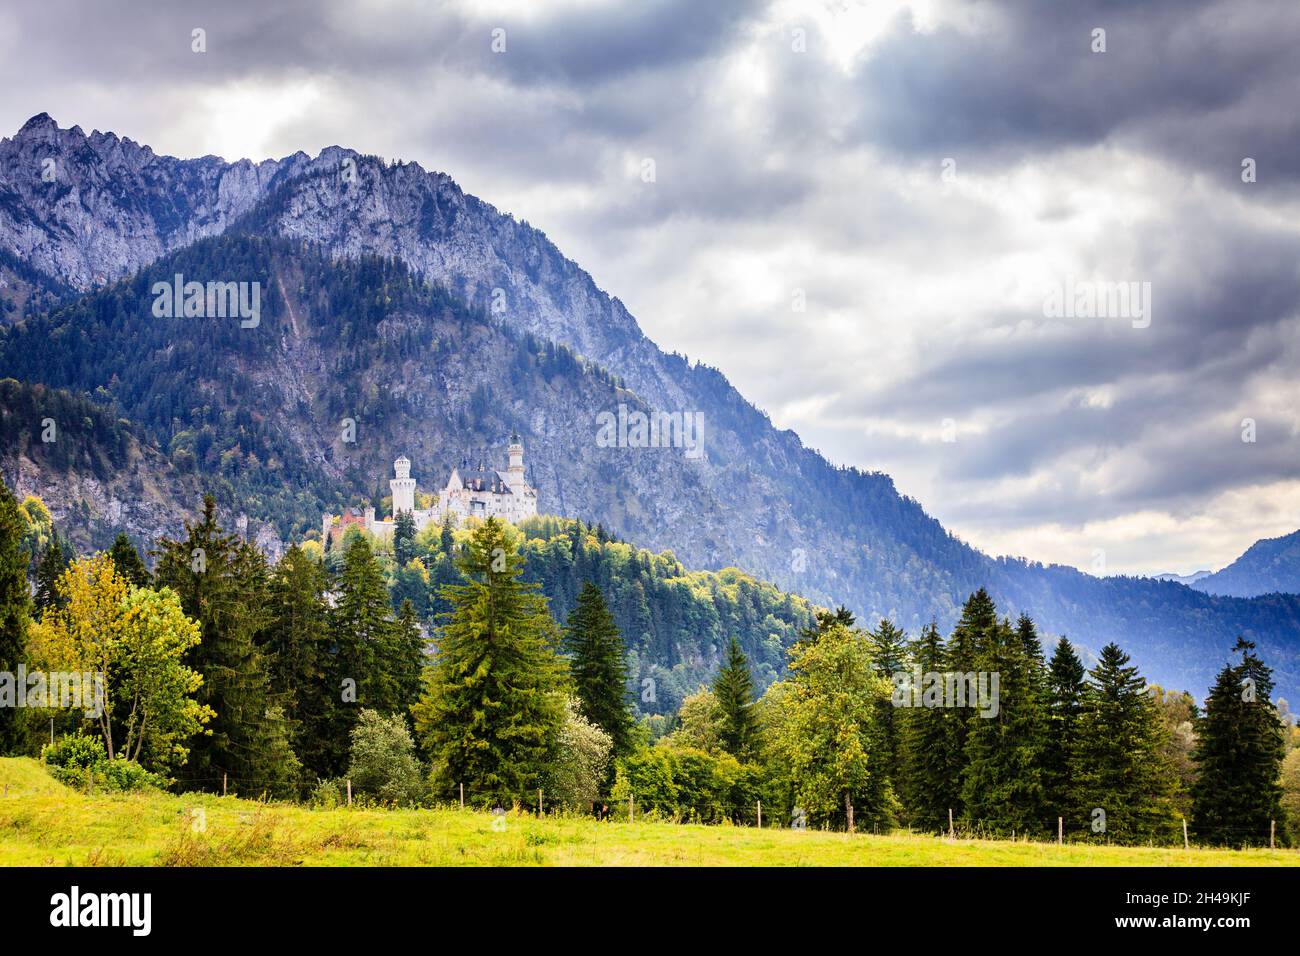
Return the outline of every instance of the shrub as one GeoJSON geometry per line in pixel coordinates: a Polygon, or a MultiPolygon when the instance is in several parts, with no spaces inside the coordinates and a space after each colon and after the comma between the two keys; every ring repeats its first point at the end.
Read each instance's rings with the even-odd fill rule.
{"type": "Polygon", "coordinates": [[[579,710],[577,699],[570,697],[567,702],[566,717],[555,745],[544,783],[545,796],[554,804],[571,808],[587,806],[601,797],[601,784],[604,779],[612,744],[609,734],[583,717],[579,710]]]}
{"type": "Polygon", "coordinates": [[[354,792],[382,803],[405,805],[419,804],[424,798],[427,790],[423,769],[415,755],[414,742],[402,717],[396,714],[384,717],[372,710],[363,710],[357,725],[352,731],[351,756],[348,777],[352,780],[354,792]]]}
{"type": "Polygon", "coordinates": [[[642,811],[676,819],[715,823],[726,820],[749,823],[756,817],[756,801],[762,798],[763,774],[758,766],[740,762],[725,752],[713,754],[694,748],[661,744],[635,753],[620,762],[614,797],[620,806],[632,794],[642,811]]]}
{"type": "Polygon", "coordinates": [[[64,770],[80,770],[83,776],[86,769],[106,760],[106,752],[102,739],[79,732],[75,734],[65,734],[57,743],[44,745],[42,749],[42,758],[48,767],[64,770]]]}
{"type": "Polygon", "coordinates": [[[55,744],[43,746],[42,757],[51,776],[67,785],[79,788],[86,786],[89,771],[92,786],[103,791],[127,792],[150,787],[163,787],[167,782],[151,773],[138,763],[124,758],[108,759],[102,740],[82,733],[66,735],[55,744]]]}
{"type": "Polygon", "coordinates": [[[102,761],[92,770],[97,784],[107,790],[127,792],[150,787],[163,787],[167,781],[150,772],[137,762],[123,758],[102,761]]]}
{"type": "Polygon", "coordinates": [[[337,778],[325,778],[318,781],[312,791],[310,798],[312,805],[322,809],[333,809],[345,804],[345,784],[337,778]]]}

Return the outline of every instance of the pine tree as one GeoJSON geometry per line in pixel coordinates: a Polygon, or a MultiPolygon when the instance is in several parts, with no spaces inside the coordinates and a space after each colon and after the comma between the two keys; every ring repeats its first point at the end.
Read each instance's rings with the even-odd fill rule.
{"type": "Polygon", "coordinates": [[[263,634],[272,690],[283,702],[284,712],[291,726],[293,748],[305,769],[318,776],[329,776],[332,769],[326,756],[332,749],[328,726],[332,702],[326,680],[331,638],[325,597],[327,578],[323,568],[295,545],[287,550],[271,575],[269,589],[270,621],[263,634]]]}
{"type": "MultiPolygon", "coordinates": [[[[945,670],[955,682],[970,682],[978,672],[981,655],[997,641],[995,635],[999,625],[995,604],[983,587],[968,598],[963,607],[962,613],[945,649],[945,670]]],[[[977,719],[972,709],[949,706],[945,722],[949,735],[948,754],[955,760],[953,790],[955,801],[953,808],[955,816],[966,818],[962,784],[967,758],[967,742],[972,720],[977,719]]]]}
{"type": "Polygon", "coordinates": [[[140,555],[125,533],[119,531],[109,551],[109,555],[118,571],[133,587],[145,587],[149,585],[150,576],[140,555]]]}
{"type": "Polygon", "coordinates": [[[747,658],[734,636],[729,643],[727,658],[715,679],[712,688],[720,713],[720,739],[723,749],[740,760],[748,760],[756,754],[758,728],[754,705],[754,684],[747,658]]]}
{"type": "MultiPolygon", "coordinates": [[[[893,684],[896,675],[907,673],[910,665],[910,656],[906,634],[887,619],[882,618],[875,630],[866,632],[872,651],[874,665],[877,675],[893,684]]],[[[900,773],[900,738],[903,720],[898,708],[891,699],[878,701],[877,707],[884,747],[884,758],[891,781],[898,781],[900,773]]]]}
{"type": "MultiPolygon", "coordinates": [[[[947,830],[949,810],[959,808],[959,781],[962,759],[953,725],[962,717],[932,699],[915,700],[913,694],[907,694],[901,712],[899,789],[906,819],[912,827],[929,833],[947,830]]],[[[924,675],[943,674],[947,669],[946,647],[934,622],[924,628],[913,649],[914,667],[924,675]]]]}
{"type": "Polygon", "coordinates": [[[1044,817],[1041,754],[1044,736],[1044,718],[1040,679],[1040,662],[1030,656],[1037,642],[1036,633],[1028,640],[1026,632],[1033,629],[1032,621],[1022,617],[1019,628],[1014,630],[1006,620],[995,628],[977,655],[979,683],[994,692],[991,700],[980,700],[969,721],[962,778],[962,797],[967,823],[977,830],[994,835],[1027,834],[1041,829],[1044,817]]]}
{"type": "Polygon", "coordinates": [[[203,638],[184,662],[204,676],[197,698],[217,714],[207,726],[208,734],[193,739],[188,761],[178,777],[188,789],[220,790],[224,774],[230,787],[244,794],[287,794],[296,790],[300,766],[290,746],[289,729],[280,703],[272,694],[266,662],[254,638],[269,621],[265,561],[256,549],[223,531],[216,519],[214,498],[205,496],[202,520],[187,526],[184,540],[161,540],[156,582],[177,592],[186,615],[199,623],[203,638]]]}
{"type": "Polygon", "coordinates": [[[855,616],[845,607],[841,605],[835,611],[817,610],[814,617],[814,625],[802,628],[798,632],[798,642],[815,642],[823,635],[838,626],[851,630],[855,627],[855,616]]]}
{"type": "Polygon", "coordinates": [[[426,669],[423,694],[414,711],[418,737],[433,762],[437,789],[449,798],[463,782],[469,800],[507,803],[516,799],[531,802],[565,720],[566,673],[555,649],[560,635],[536,586],[519,581],[523,562],[500,521],[491,518],[475,531],[459,564],[467,583],[442,589],[452,609],[439,635],[436,662],[426,669]]]}
{"type": "Polygon", "coordinates": [[[35,609],[40,612],[59,607],[62,601],[58,583],[64,572],[73,559],[60,536],[57,532],[52,535],[49,543],[37,562],[34,599],[35,609]]]}
{"type": "Polygon", "coordinates": [[[1197,728],[1198,739],[1194,754],[1200,773],[1192,793],[1192,823],[1199,840],[1220,845],[1267,845],[1272,820],[1280,837],[1286,830],[1279,780],[1285,749],[1281,723],[1271,697],[1273,689],[1272,672],[1254,652],[1255,644],[1239,636],[1233,650],[1241,655],[1240,663],[1223,667],[1206,701],[1206,711],[1197,728]]]}
{"type": "Polygon", "coordinates": [[[388,652],[388,667],[394,695],[394,711],[410,723],[412,707],[419,701],[421,686],[421,674],[426,661],[425,640],[415,611],[409,600],[403,600],[393,626],[392,639],[388,652]]]}
{"type": "MultiPolygon", "coordinates": [[[[22,544],[25,527],[17,501],[5,483],[0,480],[0,670],[15,674],[18,664],[26,661],[26,642],[31,610],[26,572],[31,561],[22,544]]],[[[26,722],[21,719],[24,712],[12,706],[0,707],[0,753],[17,754],[24,752],[27,744],[26,722]]]]}
{"type": "Polygon", "coordinates": [[[1120,843],[1169,838],[1176,823],[1172,808],[1173,772],[1166,759],[1165,724],[1136,666],[1129,666],[1130,657],[1112,642],[1103,648],[1097,665],[1089,672],[1083,694],[1076,749],[1072,763],[1077,789],[1075,811],[1067,816],[1067,827],[1095,838],[1120,843]]]}
{"type": "Polygon", "coordinates": [[[1074,789],[1071,763],[1078,746],[1078,722],[1081,709],[1086,670],[1068,640],[1062,637],[1056,646],[1049,665],[1047,677],[1047,714],[1043,755],[1043,779],[1045,808],[1049,819],[1065,815],[1078,805],[1079,799],[1074,789]]]}
{"type": "Polygon", "coordinates": [[[416,532],[415,524],[413,516],[410,512],[402,511],[396,517],[394,524],[393,540],[394,558],[398,567],[403,568],[415,555],[414,540],[416,532]]]}
{"type": "Polygon", "coordinates": [[[1036,626],[1032,619],[1026,614],[1022,613],[1017,622],[1017,635],[1022,649],[1029,661],[1035,663],[1041,672],[1044,664],[1044,654],[1042,644],[1037,632],[1036,626]]]}
{"type": "Polygon", "coordinates": [[[348,741],[364,707],[384,715],[398,712],[401,705],[393,659],[396,630],[383,573],[365,535],[355,535],[348,539],[336,585],[336,600],[328,618],[333,644],[326,679],[330,701],[326,761],[333,774],[342,773],[346,766],[348,741]]]}
{"type": "Polygon", "coordinates": [[[570,659],[569,664],[582,715],[611,737],[614,758],[630,753],[633,722],[627,701],[627,668],[622,638],[600,590],[593,582],[586,581],[564,629],[564,648],[570,659]]]}

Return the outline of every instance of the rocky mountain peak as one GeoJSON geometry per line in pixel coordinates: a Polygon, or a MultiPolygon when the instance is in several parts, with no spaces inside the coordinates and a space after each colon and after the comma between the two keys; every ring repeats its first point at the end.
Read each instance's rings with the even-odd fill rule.
{"type": "Polygon", "coordinates": [[[42,112],[35,115],[25,122],[18,132],[19,137],[35,135],[44,132],[58,132],[58,126],[55,120],[46,112],[42,112]]]}

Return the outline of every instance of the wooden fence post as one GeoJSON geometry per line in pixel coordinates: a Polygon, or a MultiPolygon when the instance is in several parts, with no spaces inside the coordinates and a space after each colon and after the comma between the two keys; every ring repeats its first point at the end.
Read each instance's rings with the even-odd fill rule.
{"type": "Polygon", "coordinates": [[[629,794],[629,823],[634,822],[634,796],[629,794]]]}
{"type": "Polygon", "coordinates": [[[1058,816],[1058,846],[1063,844],[1063,817],[1058,816]]]}
{"type": "Polygon", "coordinates": [[[1182,827],[1184,842],[1184,846],[1185,850],[1189,849],[1188,827],[1186,818],[1183,816],[1182,823],[1182,827]]]}
{"type": "Polygon", "coordinates": [[[948,832],[948,836],[950,840],[955,838],[953,819],[953,813],[952,808],[948,808],[948,819],[949,825],[948,832]]]}
{"type": "Polygon", "coordinates": [[[464,786],[463,782],[459,784],[460,805],[460,809],[464,811],[465,803],[464,790],[464,786]]]}
{"type": "Polygon", "coordinates": [[[761,800],[757,800],[757,827],[761,829],[762,825],[762,813],[761,800]]]}
{"type": "Polygon", "coordinates": [[[539,817],[543,815],[543,793],[542,788],[538,788],[538,809],[539,817]]]}
{"type": "Polygon", "coordinates": [[[227,786],[228,774],[223,772],[223,786],[222,795],[224,798],[227,794],[227,786]]]}
{"type": "Polygon", "coordinates": [[[348,807],[352,807],[352,782],[349,777],[347,780],[347,803],[348,807]]]}
{"type": "Polygon", "coordinates": [[[1270,849],[1275,849],[1275,820],[1270,820],[1270,849]]]}

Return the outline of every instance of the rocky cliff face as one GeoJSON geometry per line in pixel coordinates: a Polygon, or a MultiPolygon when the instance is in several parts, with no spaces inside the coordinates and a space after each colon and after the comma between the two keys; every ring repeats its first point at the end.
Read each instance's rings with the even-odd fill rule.
{"type": "Polygon", "coordinates": [[[278,161],[225,163],[215,156],[186,161],[155,154],[149,147],[111,133],[85,134],[80,128],[62,129],[44,112],[30,119],[13,138],[0,140],[0,228],[4,248],[36,270],[81,292],[133,273],[173,249],[221,231],[260,201],[278,179],[292,175],[308,162],[304,153],[278,161]]]}

